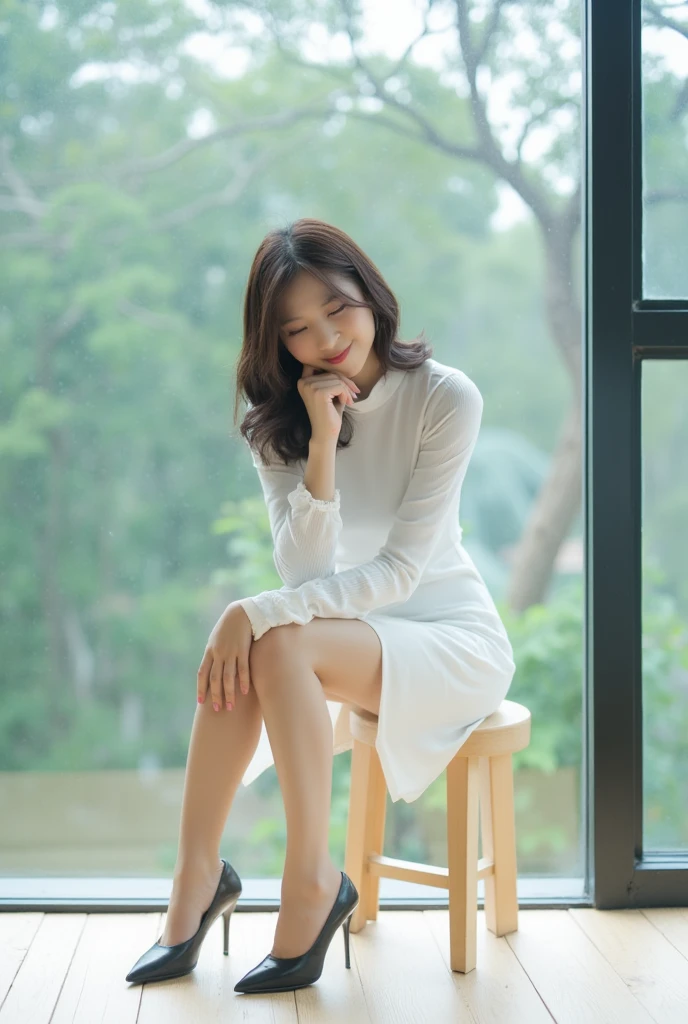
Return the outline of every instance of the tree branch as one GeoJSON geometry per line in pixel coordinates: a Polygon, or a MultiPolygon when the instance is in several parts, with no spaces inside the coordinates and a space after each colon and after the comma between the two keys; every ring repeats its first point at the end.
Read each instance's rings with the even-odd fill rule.
{"type": "MultiPolygon", "coordinates": [[[[653,0],[645,0],[645,12],[650,24],[670,28],[688,40],[688,24],[682,24],[667,16],[653,0]]],[[[674,9],[677,5],[670,5],[669,9],[674,9]]],[[[679,6],[685,6],[684,4],[679,6]]]]}
{"type": "MultiPolygon", "coordinates": [[[[353,30],[353,26],[347,0],[339,0],[347,22],[347,31],[355,65],[367,79],[373,87],[375,95],[387,106],[399,111],[406,117],[412,120],[420,129],[420,135],[414,136],[429,142],[447,154],[468,159],[480,160],[482,154],[479,149],[473,147],[459,146],[440,134],[427,118],[414,108],[399,101],[385,91],[384,86],[360,56],[356,49],[353,30]]],[[[378,123],[378,115],[373,115],[374,120],[378,123]]]]}
{"type": "Polygon", "coordinates": [[[489,16],[486,20],[486,27],[481,44],[475,52],[475,62],[476,68],[481,64],[484,58],[490,42],[498,26],[501,15],[502,8],[508,3],[514,0],[496,0],[489,16]]]}
{"type": "Polygon", "coordinates": [[[302,143],[302,138],[289,138],[286,144],[271,149],[254,160],[243,161],[237,169],[233,180],[218,192],[201,196],[194,201],[176,210],[169,211],[152,224],[154,228],[167,228],[188,222],[209,209],[234,203],[238,200],[250,183],[258,177],[260,173],[274,163],[276,159],[292,150],[302,143]]]}
{"type": "Polygon", "coordinates": [[[217,141],[255,132],[265,132],[289,126],[307,118],[321,118],[324,112],[322,106],[308,105],[302,108],[283,111],[274,114],[240,121],[196,139],[182,138],[172,146],[156,156],[143,160],[132,162],[115,170],[113,177],[139,176],[165,169],[192,153],[217,141]]]}
{"type": "MultiPolygon", "coordinates": [[[[300,144],[302,138],[288,138],[285,143],[251,161],[243,161],[234,179],[219,192],[199,197],[192,202],[162,215],[151,225],[153,229],[164,229],[188,222],[208,209],[232,203],[237,200],[251,181],[278,157],[300,144]]],[[[239,132],[239,127],[243,130],[259,130],[262,125],[287,125],[309,117],[319,121],[335,112],[332,108],[313,107],[300,110],[284,112],[277,117],[268,117],[237,125],[212,133],[211,142],[239,132]]],[[[70,247],[67,236],[58,239],[37,228],[30,231],[8,233],[0,237],[0,250],[26,246],[66,249],[70,247]]],[[[175,159],[181,159],[193,147],[185,147],[186,142],[206,144],[209,140],[209,135],[199,140],[183,140],[171,147],[159,157],[146,162],[145,173],[154,170],[157,160],[159,168],[166,166],[175,159]]],[[[120,244],[127,236],[130,230],[126,227],[117,229],[106,236],[109,244],[120,244]]],[[[125,176],[140,172],[142,164],[134,172],[133,165],[121,172],[125,176]]],[[[44,206],[36,199],[36,204],[44,206]]]]}
{"type": "Polygon", "coordinates": [[[13,140],[8,136],[1,136],[0,141],[0,179],[6,182],[12,193],[14,198],[0,197],[0,209],[21,211],[27,214],[35,221],[40,221],[46,210],[45,204],[38,199],[26,181],[14,166],[10,158],[10,153],[13,146],[13,140]]]}
{"type": "MultiPolygon", "coordinates": [[[[345,112],[346,116],[383,126],[406,138],[421,142],[429,142],[450,156],[471,160],[480,160],[481,154],[477,149],[456,144],[440,134],[427,118],[411,107],[398,101],[385,91],[384,87],[356,51],[350,10],[346,8],[347,0],[340,0],[349,26],[347,31],[352,51],[352,57],[355,65],[373,87],[375,96],[387,106],[401,112],[405,118],[413,120],[420,131],[414,131],[404,127],[403,123],[387,118],[380,114],[369,114],[351,109],[345,112]]],[[[284,59],[293,65],[312,71],[317,71],[335,78],[342,85],[346,84],[350,69],[305,60],[298,53],[284,45],[274,18],[270,18],[273,41],[284,59]]],[[[405,51],[406,58],[414,45],[426,34],[437,34],[422,32],[405,51]]],[[[402,68],[401,59],[387,77],[398,74],[402,68]]],[[[425,21],[427,25],[427,15],[435,0],[428,0],[428,7],[425,14],[425,21]]],[[[348,91],[344,94],[353,101],[357,98],[348,91]]]]}
{"type": "Polygon", "coordinates": [[[648,190],[643,197],[643,201],[646,206],[654,205],[665,202],[684,202],[688,201],[688,188],[678,189],[662,188],[664,189],[656,189],[648,190]]]}
{"type": "Polygon", "coordinates": [[[516,146],[518,161],[519,165],[522,161],[522,148],[528,135],[534,126],[551,115],[554,110],[561,110],[570,105],[577,113],[579,108],[577,103],[572,99],[565,99],[559,103],[545,109],[537,114],[533,114],[526,122],[521,132],[516,146]]]}
{"type": "Polygon", "coordinates": [[[479,52],[474,51],[471,34],[467,0],[455,0],[457,15],[457,27],[460,45],[470,91],[472,112],[476,131],[486,155],[499,151],[499,147],[491,130],[484,102],[477,88],[477,72],[481,57],[484,53],[497,26],[503,0],[496,0],[479,52]]]}
{"type": "Polygon", "coordinates": [[[118,311],[123,315],[133,320],[141,323],[146,327],[158,331],[168,332],[180,329],[180,319],[170,314],[161,313],[132,302],[126,298],[122,298],[117,305],[118,311]]]}
{"type": "Polygon", "coordinates": [[[429,17],[434,4],[434,0],[428,0],[427,5],[423,13],[423,28],[420,34],[410,42],[387,77],[393,77],[398,75],[405,65],[413,50],[420,41],[433,35],[442,34],[446,29],[436,30],[429,29],[429,17]]]}
{"type": "Polygon", "coordinates": [[[479,50],[474,50],[471,35],[467,0],[455,0],[457,15],[457,27],[462,55],[470,88],[472,113],[477,135],[481,142],[480,150],[485,162],[491,167],[495,174],[508,182],[532,210],[544,230],[551,230],[552,212],[543,191],[525,177],[520,157],[512,163],[506,160],[490,126],[484,102],[477,88],[477,73],[479,61],[485,52],[492,36],[496,30],[501,12],[508,0],[496,0],[479,50]]]}
{"type": "MultiPolygon", "coordinates": [[[[207,195],[202,195],[193,201],[177,209],[166,212],[150,223],[150,231],[156,231],[169,229],[182,224],[186,224],[209,209],[236,203],[248,186],[262,171],[273,163],[275,159],[301,144],[302,138],[289,138],[286,143],[261,155],[254,160],[243,162],[233,180],[221,190],[207,195]]],[[[124,227],[108,233],[104,244],[119,245],[137,228],[124,227]]]]}
{"type": "Polygon", "coordinates": [[[46,329],[39,342],[36,363],[36,379],[39,385],[47,390],[51,390],[51,374],[52,366],[51,361],[53,353],[59,342],[69,334],[81,321],[85,315],[85,311],[79,304],[73,303],[64,310],[59,317],[50,327],[46,329]]]}

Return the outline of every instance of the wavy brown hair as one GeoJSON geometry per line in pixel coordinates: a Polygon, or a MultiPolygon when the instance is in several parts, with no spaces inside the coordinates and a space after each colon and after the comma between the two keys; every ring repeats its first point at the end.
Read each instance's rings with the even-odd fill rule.
{"type": "MultiPolygon", "coordinates": [[[[243,316],[244,337],[237,364],[234,421],[236,426],[238,405],[244,395],[251,405],[240,426],[240,432],[253,451],[259,452],[264,465],[271,460],[265,453],[268,447],[287,464],[307,457],[311,428],[310,419],[296,385],[303,373],[303,365],[293,357],[280,338],[277,311],[278,302],[285,289],[299,272],[305,270],[317,277],[348,304],[370,308],[374,314],[375,332],[373,347],[386,376],[389,369],[415,370],[432,356],[433,350],[425,341],[424,332],[410,343],[398,339],[399,305],[392,291],[373,262],[345,232],[321,220],[302,218],[283,228],[270,231],[262,241],[253,260],[245,293],[243,316]],[[328,272],[340,273],[355,281],[364,297],[361,303],[341,291],[328,276],[328,272]]],[[[353,424],[345,408],[337,448],[348,447],[353,435],[353,424]]]]}

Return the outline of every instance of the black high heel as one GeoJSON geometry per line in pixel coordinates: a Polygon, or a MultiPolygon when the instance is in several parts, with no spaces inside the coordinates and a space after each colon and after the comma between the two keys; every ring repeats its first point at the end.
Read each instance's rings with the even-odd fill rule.
{"type": "Polygon", "coordinates": [[[336,900],[326,921],[311,948],[301,955],[293,958],[278,958],[270,954],[259,964],[245,975],[234,987],[234,991],[244,993],[291,991],[312,984],[321,977],[325,956],[332,938],[338,927],[343,924],[345,945],[345,967],[350,968],[349,934],[351,917],[359,902],[359,895],[351,879],[342,871],[342,879],[336,900]]]}
{"type": "Polygon", "coordinates": [[[223,868],[216,892],[211,903],[202,916],[197,932],[187,940],[172,946],[159,945],[159,940],[143,954],[130,971],[125,980],[134,983],[144,983],[178,977],[190,973],[196,966],[203,940],[208,930],[221,912],[223,917],[223,953],[228,956],[228,937],[230,916],[236,905],[242,890],[241,880],[229,862],[222,859],[223,868]]]}

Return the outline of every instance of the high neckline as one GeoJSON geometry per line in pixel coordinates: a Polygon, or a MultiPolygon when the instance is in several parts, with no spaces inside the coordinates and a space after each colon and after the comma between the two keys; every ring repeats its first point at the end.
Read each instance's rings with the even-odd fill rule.
{"type": "Polygon", "coordinates": [[[346,409],[348,413],[359,414],[370,412],[380,407],[398,388],[406,372],[404,369],[390,368],[386,376],[381,377],[373,386],[367,397],[363,399],[358,399],[346,409]]]}

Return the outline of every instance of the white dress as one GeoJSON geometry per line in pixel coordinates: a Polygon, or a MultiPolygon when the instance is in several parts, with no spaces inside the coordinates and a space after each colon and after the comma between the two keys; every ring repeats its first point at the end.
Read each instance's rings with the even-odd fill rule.
{"type": "MultiPolygon", "coordinates": [[[[285,586],[240,600],[251,622],[255,640],[277,624],[306,623],[315,617],[358,618],[370,623],[382,645],[382,687],[376,746],[392,801],[415,801],[440,774],[473,730],[505,699],[514,675],[513,649],[486,584],[462,544],[459,517],[460,492],[479,431],[484,403],[478,387],[464,372],[430,359],[416,370],[391,370],[375,384],[368,396],[345,410],[355,423],[350,447],[335,452],[336,488],[333,501],[315,500],[303,484],[306,459],[287,467],[275,457],[267,468],[251,450],[265,498],[273,536],[275,566],[285,586]]],[[[333,725],[335,755],[353,746],[348,719],[351,705],[327,701],[333,725]]],[[[246,786],[274,761],[264,722],[259,744],[242,780],[246,786]]]]}

